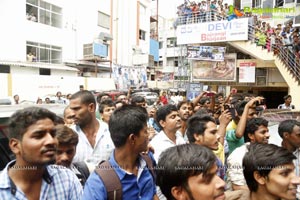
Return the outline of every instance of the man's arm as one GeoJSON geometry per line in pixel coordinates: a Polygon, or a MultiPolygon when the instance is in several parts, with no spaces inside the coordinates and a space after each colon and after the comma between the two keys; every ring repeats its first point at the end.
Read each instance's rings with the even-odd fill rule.
{"type": "Polygon", "coordinates": [[[218,128],[218,132],[217,132],[220,137],[220,138],[219,142],[223,145],[224,145],[224,141],[226,133],[226,128],[227,126],[230,122],[232,118],[231,119],[231,115],[229,111],[228,110],[224,110],[220,116],[219,118],[220,124],[218,128]]]}
{"type": "Polygon", "coordinates": [[[237,138],[242,138],[244,135],[245,130],[246,126],[248,113],[250,108],[253,107],[255,107],[255,102],[260,101],[265,98],[261,97],[257,97],[253,99],[252,99],[246,104],[241,118],[240,119],[240,120],[237,126],[236,133],[235,133],[237,138]]]}

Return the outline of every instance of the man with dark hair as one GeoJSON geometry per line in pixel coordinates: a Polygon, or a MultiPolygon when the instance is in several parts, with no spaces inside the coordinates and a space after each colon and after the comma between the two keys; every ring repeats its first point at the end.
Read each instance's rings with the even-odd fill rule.
{"type": "Polygon", "coordinates": [[[210,200],[214,199],[223,200],[225,199],[224,190],[225,192],[225,182],[215,174],[217,171],[216,158],[212,151],[204,146],[193,144],[184,144],[168,148],[162,153],[157,166],[157,184],[161,189],[162,192],[168,200],[186,199],[189,200],[210,200]]]}
{"type": "Polygon", "coordinates": [[[88,165],[91,171],[101,160],[105,160],[109,158],[109,156],[113,150],[114,146],[111,140],[110,135],[107,124],[101,121],[96,118],[96,102],[93,94],[86,90],[82,90],[84,91],[79,91],[72,95],[70,102],[70,109],[73,111],[74,115],[73,119],[75,124],[71,128],[78,134],[79,138],[79,142],[77,146],[77,150],[73,162],[85,161],[88,165]]]}
{"type": "Polygon", "coordinates": [[[229,111],[225,111],[220,117],[220,125],[217,130],[217,126],[214,119],[214,118],[209,115],[201,115],[203,116],[196,115],[192,117],[188,120],[187,130],[187,134],[190,143],[194,143],[200,145],[206,146],[213,151],[218,151],[217,158],[217,164],[219,168],[218,174],[223,180],[225,175],[225,170],[223,166],[224,162],[224,147],[223,149],[226,127],[230,121],[231,117],[229,111]]]}
{"type": "Polygon", "coordinates": [[[110,118],[110,117],[116,108],[114,102],[110,99],[106,99],[102,101],[99,105],[99,112],[101,116],[102,121],[106,122],[107,124],[108,122],[110,118]]]}
{"type": "Polygon", "coordinates": [[[294,172],[295,165],[294,167],[293,161],[295,157],[292,153],[281,147],[271,144],[251,144],[248,151],[245,155],[243,159],[243,167],[244,165],[243,173],[247,183],[250,193],[249,200],[259,200],[263,199],[274,200],[282,199],[289,200],[295,200],[297,192],[297,187],[300,183],[299,176],[298,178],[294,172]]]}
{"type": "Polygon", "coordinates": [[[295,106],[291,104],[292,100],[292,99],[291,95],[287,95],[283,97],[284,101],[284,103],[279,105],[278,108],[279,109],[295,109],[295,106]]]}
{"type": "Polygon", "coordinates": [[[251,143],[260,143],[267,144],[270,136],[268,128],[268,121],[262,118],[252,118],[247,122],[246,127],[244,134],[245,140],[245,144],[235,149],[229,156],[227,161],[228,165],[227,174],[227,186],[231,189],[236,190],[243,189],[248,190],[243,174],[242,160],[244,156],[247,151],[247,146],[251,143]]]}
{"type": "Polygon", "coordinates": [[[14,154],[16,155],[16,159],[7,164],[6,168],[0,173],[0,199],[67,199],[72,200],[81,198],[82,188],[74,173],[68,169],[59,167],[51,164],[55,162],[56,151],[58,143],[56,137],[56,132],[55,125],[57,118],[56,114],[46,109],[39,107],[28,107],[18,111],[11,116],[8,127],[9,146],[14,154]]]}
{"type": "Polygon", "coordinates": [[[156,120],[161,128],[162,130],[155,136],[153,138],[150,143],[151,145],[154,149],[154,157],[157,162],[161,153],[166,149],[173,146],[186,143],[183,138],[176,135],[177,130],[181,127],[181,122],[176,106],[171,104],[168,104],[158,109],[156,113],[156,120]]]}
{"type": "Polygon", "coordinates": [[[136,96],[138,95],[134,96],[131,98],[131,103],[132,105],[141,106],[145,108],[147,107],[147,104],[145,98],[142,96],[136,96]]]}
{"type": "Polygon", "coordinates": [[[79,180],[83,187],[89,175],[89,170],[86,164],[83,162],[72,163],[72,161],[75,155],[76,151],[76,147],[78,143],[78,134],[76,133],[70,128],[64,125],[60,124],[56,126],[56,137],[58,141],[58,145],[56,153],[56,164],[64,166],[72,170],[75,174],[79,180]]]}
{"type": "Polygon", "coordinates": [[[176,133],[177,135],[181,137],[187,142],[188,140],[188,138],[186,133],[187,129],[187,121],[193,114],[193,106],[192,102],[188,101],[180,101],[177,106],[178,111],[179,115],[180,118],[182,123],[181,127],[176,133]]]}
{"type": "Polygon", "coordinates": [[[295,167],[295,171],[297,176],[300,176],[299,162],[300,158],[300,153],[299,149],[300,145],[300,122],[296,120],[292,119],[290,119],[280,122],[280,123],[278,127],[278,132],[280,136],[282,139],[282,144],[281,142],[282,147],[293,153],[296,157],[296,158],[294,161],[295,167]]]}
{"type": "Polygon", "coordinates": [[[73,112],[73,109],[72,111],[68,105],[67,107],[65,107],[63,115],[64,124],[67,126],[70,126],[74,124],[74,116],[75,116],[73,112]]]}
{"type": "Polygon", "coordinates": [[[246,124],[250,119],[255,118],[257,117],[256,104],[260,102],[265,98],[261,97],[257,97],[255,98],[254,98],[249,101],[244,101],[238,102],[235,106],[236,111],[237,115],[233,118],[232,122],[228,125],[226,133],[226,140],[228,143],[229,150],[229,154],[230,154],[237,148],[243,145],[244,143],[244,135],[246,124]]]}
{"type": "Polygon", "coordinates": [[[99,94],[98,94],[97,98],[95,99],[97,99],[97,103],[100,104],[103,100],[110,99],[111,99],[109,95],[109,94],[103,92],[99,94]]]}
{"type": "MultiPolygon", "coordinates": [[[[155,182],[150,171],[146,166],[146,161],[141,157],[140,153],[147,151],[148,143],[149,142],[147,128],[147,121],[148,119],[147,112],[141,107],[129,105],[125,105],[114,111],[109,122],[109,128],[115,148],[108,161],[120,180],[122,187],[122,199],[143,199],[148,200],[157,199],[156,193],[155,182]]],[[[93,172],[87,181],[84,190],[83,199],[90,199],[88,200],[97,199],[108,199],[107,191],[102,180],[96,172],[93,172]]]]}

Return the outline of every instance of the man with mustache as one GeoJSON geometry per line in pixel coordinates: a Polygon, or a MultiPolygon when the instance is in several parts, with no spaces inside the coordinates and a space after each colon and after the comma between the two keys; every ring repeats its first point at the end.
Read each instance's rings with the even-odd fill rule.
{"type": "Polygon", "coordinates": [[[56,151],[58,143],[56,136],[55,122],[59,119],[54,113],[46,109],[39,107],[28,107],[18,111],[11,116],[8,128],[9,145],[12,151],[16,156],[16,160],[11,161],[1,173],[0,176],[0,199],[58,199],[56,200],[67,199],[72,200],[81,198],[82,190],[80,183],[74,173],[68,169],[51,164],[55,162],[56,151]]]}
{"type": "Polygon", "coordinates": [[[246,127],[244,134],[245,144],[235,149],[229,156],[227,161],[228,165],[227,174],[227,187],[228,187],[233,190],[239,190],[241,189],[248,190],[247,184],[243,174],[243,168],[242,161],[244,156],[247,151],[247,146],[249,146],[249,144],[255,143],[268,144],[268,141],[270,136],[268,128],[268,121],[262,118],[252,118],[247,122],[246,127]]]}
{"type": "Polygon", "coordinates": [[[56,126],[56,137],[58,141],[58,145],[56,153],[56,164],[59,165],[65,166],[67,168],[71,169],[76,175],[82,185],[83,187],[90,173],[88,168],[85,162],[78,162],[72,163],[74,157],[76,152],[76,147],[78,143],[78,134],[76,133],[70,128],[65,125],[61,124],[60,124],[56,126]]]}

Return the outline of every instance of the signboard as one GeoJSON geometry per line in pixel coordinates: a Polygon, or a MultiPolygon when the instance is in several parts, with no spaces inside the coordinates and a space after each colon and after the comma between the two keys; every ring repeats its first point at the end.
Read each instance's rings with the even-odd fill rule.
{"type": "Polygon", "coordinates": [[[114,64],[112,68],[112,75],[114,80],[117,87],[117,89],[127,89],[131,87],[132,86],[137,87],[135,88],[146,87],[147,85],[147,76],[146,67],[144,66],[137,66],[133,67],[129,66],[116,65],[114,64]]]}
{"type": "Polygon", "coordinates": [[[192,63],[192,80],[195,81],[235,81],[236,77],[236,54],[232,53],[234,54],[225,54],[224,61],[205,61],[193,60],[192,63]]]}
{"type": "Polygon", "coordinates": [[[240,63],[239,70],[239,82],[242,83],[255,83],[255,69],[256,63],[252,62],[242,62],[244,63],[240,63]]]}
{"type": "Polygon", "coordinates": [[[179,45],[186,44],[205,43],[218,42],[231,41],[248,40],[248,18],[240,18],[229,21],[227,20],[215,21],[203,23],[188,24],[184,25],[179,25],[176,30],[177,38],[177,44],[179,45]]]}
{"type": "Polygon", "coordinates": [[[188,46],[187,49],[187,59],[203,60],[218,61],[224,61],[224,56],[226,48],[227,47],[211,46],[188,46]]]}
{"type": "Polygon", "coordinates": [[[203,90],[203,83],[190,83],[189,85],[189,89],[187,93],[187,99],[190,100],[191,100],[197,97],[203,90]]]}

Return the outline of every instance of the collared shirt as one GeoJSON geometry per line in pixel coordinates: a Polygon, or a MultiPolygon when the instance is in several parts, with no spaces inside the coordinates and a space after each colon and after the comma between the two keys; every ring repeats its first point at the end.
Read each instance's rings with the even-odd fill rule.
{"type": "Polygon", "coordinates": [[[285,104],[280,104],[278,107],[278,109],[295,109],[295,106],[291,104],[288,106],[284,103],[285,104]]]}
{"type": "Polygon", "coordinates": [[[107,124],[98,120],[99,124],[99,129],[96,136],[95,146],[93,148],[92,146],[88,140],[85,134],[82,130],[78,125],[73,125],[71,128],[77,133],[79,137],[79,141],[76,149],[76,153],[74,157],[73,162],[80,162],[85,161],[89,168],[91,168],[91,165],[96,166],[100,161],[109,159],[109,157],[114,149],[114,145],[111,139],[110,133],[107,124]]]}
{"type": "Polygon", "coordinates": [[[159,157],[162,152],[168,148],[172,147],[177,145],[184,144],[186,143],[183,138],[177,135],[175,135],[176,137],[176,143],[175,143],[170,139],[167,136],[164,132],[165,131],[161,131],[154,137],[153,138],[150,143],[154,149],[154,158],[157,163],[159,158],[159,157]]]}
{"type": "MultiPolygon", "coordinates": [[[[43,178],[40,193],[40,200],[46,200],[44,199],[55,200],[76,200],[81,198],[82,194],[82,187],[75,174],[70,170],[64,167],[55,165],[47,165],[43,178]]],[[[9,200],[13,199],[22,200],[27,200],[27,198],[22,190],[16,186],[8,174],[8,168],[15,164],[15,160],[7,164],[6,168],[0,173],[0,200],[9,200]]]]}
{"type": "Polygon", "coordinates": [[[184,134],[185,135],[182,134],[180,130],[177,130],[176,134],[176,138],[177,136],[180,137],[187,143],[189,142],[188,138],[186,132],[187,134],[187,129],[184,134]]]}
{"type": "MultiPolygon", "coordinates": [[[[156,190],[155,183],[152,176],[150,171],[146,168],[146,161],[139,157],[139,165],[138,172],[137,176],[131,173],[127,172],[118,165],[116,161],[113,152],[109,160],[111,165],[117,174],[121,182],[122,188],[122,199],[127,200],[136,200],[140,199],[145,200],[152,200],[154,195],[156,194],[156,190]]],[[[87,200],[91,200],[95,199],[100,200],[107,200],[107,192],[102,180],[96,172],[93,172],[88,179],[85,185],[82,199],[87,200]]]]}

